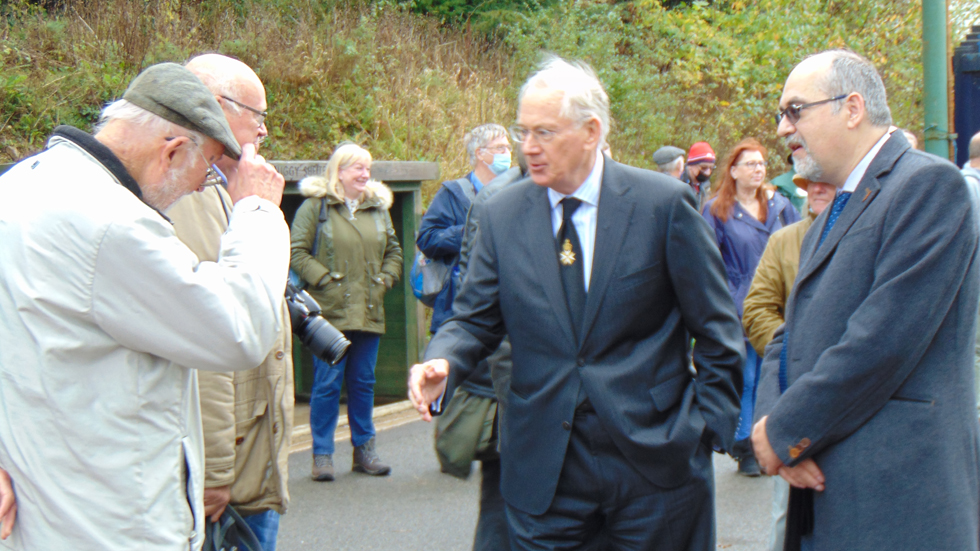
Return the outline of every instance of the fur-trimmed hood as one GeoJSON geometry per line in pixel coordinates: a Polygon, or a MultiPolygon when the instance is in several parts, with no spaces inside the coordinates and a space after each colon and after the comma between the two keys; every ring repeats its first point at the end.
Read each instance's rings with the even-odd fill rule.
{"type": "MultiPolygon", "coordinates": [[[[328,188],[328,179],[321,176],[311,176],[302,179],[298,185],[300,192],[304,197],[327,198],[329,203],[342,203],[344,199],[331,192],[328,188]]],[[[381,182],[374,180],[369,180],[365,188],[362,205],[370,207],[373,202],[387,211],[393,203],[393,193],[389,187],[381,182]]]]}

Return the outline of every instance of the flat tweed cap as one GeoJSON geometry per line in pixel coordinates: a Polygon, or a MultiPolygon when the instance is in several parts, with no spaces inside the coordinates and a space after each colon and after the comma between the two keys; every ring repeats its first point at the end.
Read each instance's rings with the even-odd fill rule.
{"type": "Polygon", "coordinates": [[[670,145],[659,148],[652,156],[654,162],[658,165],[665,165],[685,155],[685,151],[683,149],[670,145]]]}
{"type": "Polygon", "coordinates": [[[161,63],[149,67],[139,74],[131,83],[122,98],[127,101],[184,128],[199,132],[214,139],[224,145],[226,155],[238,160],[241,154],[241,148],[226,120],[223,110],[215,99],[214,95],[196,76],[183,66],[173,63],[161,63]]]}

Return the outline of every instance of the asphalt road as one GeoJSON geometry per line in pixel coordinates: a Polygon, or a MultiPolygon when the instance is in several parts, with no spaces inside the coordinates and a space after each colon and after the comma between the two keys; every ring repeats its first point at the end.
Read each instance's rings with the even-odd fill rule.
{"type": "MultiPolygon", "coordinates": [[[[313,482],[310,478],[311,451],[294,452],[290,459],[290,481],[291,503],[288,514],[282,518],[278,547],[279,551],[321,550],[448,551],[468,551],[471,547],[477,513],[479,486],[478,463],[470,479],[463,481],[440,473],[432,446],[432,426],[419,420],[384,430],[379,424],[378,453],[393,469],[391,476],[377,478],[350,471],[352,450],[349,442],[338,443],[335,459],[338,477],[334,482],[313,482]]],[[[728,458],[716,454],[714,458],[717,493],[717,548],[732,551],[763,551],[768,538],[772,480],[765,478],[749,479],[736,474],[736,464],[728,458]]]]}

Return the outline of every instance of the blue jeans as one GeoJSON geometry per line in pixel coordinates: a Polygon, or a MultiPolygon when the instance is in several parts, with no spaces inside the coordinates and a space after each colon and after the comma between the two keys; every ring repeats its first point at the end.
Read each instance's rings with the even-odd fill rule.
{"type": "Polygon", "coordinates": [[[753,424],[754,407],[756,400],[760,371],[762,361],[751,344],[746,343],[746,359],[743,370],[743,390],[741,400],[741,412],[735,438],[736,442],[750,437],[753,424]]]}
{"type": "Polygon", "coordinates": [[[243,517],[244,522],[252,529],[262,547],[262,551],[275,551],[280,520],[280,514],[273,510],[267,510],[267,511],[243,517]]]}
{"type": "Polygon", "coordinates": [[[333,365],[314,357],[314,379],[310,403],[310,423],[313,442],[313,454],[334,454],[334,436],[339,414],[339,401],[342,383],[346,380],[348,403],[348,417],[353,447],[361,446],[376,435],[372,419],[376,364],[380,339],[380,334],[357,331],[343,331],[344,334],[351,343],[346,355],[339,363],[333,365]]]}

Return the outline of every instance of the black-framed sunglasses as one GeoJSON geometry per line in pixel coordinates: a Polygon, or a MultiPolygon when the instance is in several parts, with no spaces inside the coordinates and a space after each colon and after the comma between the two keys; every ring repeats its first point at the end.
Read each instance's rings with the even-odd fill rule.
{"type": "Polygon", "coordinates": [[[234,104],[251,112],[256,115],[256,120],[257,124],[261,127],[265,121],[268,116],[268,111],[262,111],[238,101],[226,96],[222,95],[220,97],[234,104]]]}
{"type": "Polygon", "coordinates": [[[808,108],[830,102],[841,100],[847,97],[850,94],[844,94],[831,98],[814,102],[802,104],[791,104],[784,110],[779,111],[774,117],[775,122],[777,126],[781,123],[782,118],[786,117],[790,122],[794,124],[799,121],[801,115],[801,111],[808,108]]]}

